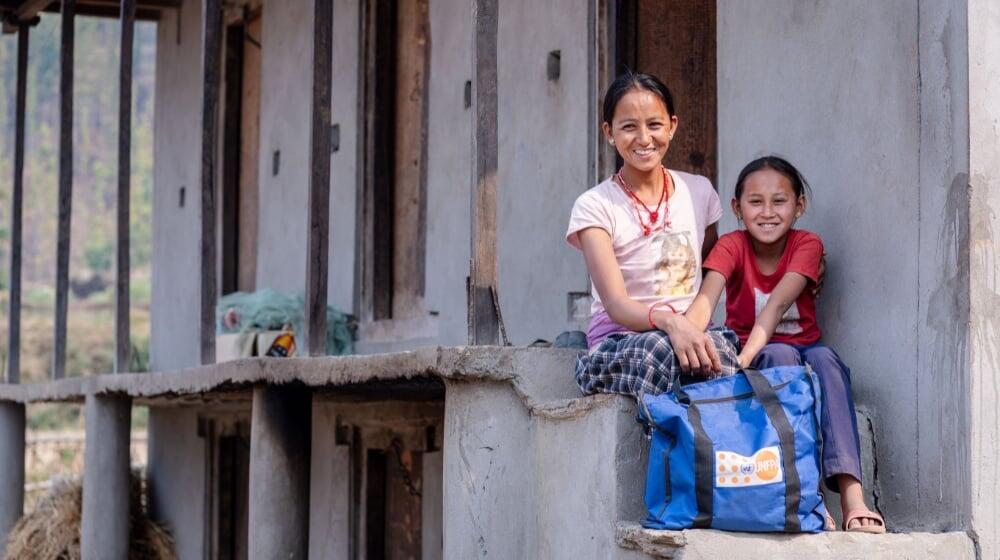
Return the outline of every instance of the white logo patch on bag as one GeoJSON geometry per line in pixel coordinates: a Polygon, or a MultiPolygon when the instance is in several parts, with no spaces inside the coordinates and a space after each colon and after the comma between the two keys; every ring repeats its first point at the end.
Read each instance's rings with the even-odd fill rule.
{"type": "Polygon", "coordinates": [[[726,451],[716,451],[716,487],[748,487],[768,484],[783,481],[783,473],[780,458],[780,451],[776,445],[758,450],[750,457],[726,451]]]}

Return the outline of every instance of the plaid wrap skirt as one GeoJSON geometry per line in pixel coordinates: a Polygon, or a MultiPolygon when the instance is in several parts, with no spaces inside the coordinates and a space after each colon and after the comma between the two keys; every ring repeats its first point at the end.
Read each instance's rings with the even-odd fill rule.
{"type": "MultiPolygon", "coordinates": [[[[619,333],[610,335],[589,351],[580,355],[576,360],[575,378],[584,394],[602,393],[616,393],[629,394],[638,398],[643,394],[656,395],[670,390],[674,382],[679,380],[683,383],[706,379],[685,377],[677,359],[667,334],[659,330],[638,333],[619,333]]],[[[706,331],[718,351],[723,371],[712,374],[711,378],[732,375],[739,371],[738,355],[739,339],[733,331],[725,327],[716,327],[706,331]]]]}

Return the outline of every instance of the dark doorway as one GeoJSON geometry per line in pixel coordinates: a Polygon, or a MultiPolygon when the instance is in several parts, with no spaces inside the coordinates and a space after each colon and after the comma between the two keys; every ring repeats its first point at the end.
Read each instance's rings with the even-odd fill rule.
{"type": "Polygon", "coordinates": [[[360,316],[369,321],[404,317],[418,311],[424,290],[427,142],[427,87],[430,41],[428,0],[368,0],[363,2],[362,25],[362,51],[364,56],[362,132],[362,191],[359,198],[360,250],[360,316]]]}
{"type": "Polygon", "coordinates": [[[221,205],[222,279],[222,294],[238,291],[251,291],[255,290],[257,252],[259,131],[261,79],[261,60],[260,43],[262,18],[259,10],[255,13],[246,13],[243,19],[227,26],[225,50],[225,110],[223,120],[223,169],[221,205]]]}
{"type": "Polygon", "coordinates": [[[716,49],[716,0],[610,0],[615,2],[614,43],[616,75],[628,69],[656,75],[668,85],[673,95],[680,123],[679,128],[664,162],[667,167],[707,176],[715,185],[717,178],[717,82],[716,49]]]}
{"type": "Polygon", "coordinates": [[[397,439],[388,449],[368,449],[366,467],[365,532],[365,558],[376,560],[386,559],[399,560],[420,558],[422,550],[421,498],[423,452],[406,450],[397,439]]]}
{"type": "Polygon", "coordinates": [[[220,560],[244,560],[248,558],[250,434],[250,421],[246,416],[199,418],[199,431],[206,440],[206,486],[209,490],[206,494],[205,510],[209,520],[205,543],[205,557],[220,560]]]}

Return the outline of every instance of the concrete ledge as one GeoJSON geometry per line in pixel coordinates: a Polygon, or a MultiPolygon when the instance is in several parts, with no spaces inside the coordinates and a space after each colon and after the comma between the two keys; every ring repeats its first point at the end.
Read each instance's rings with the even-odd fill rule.
{"type": "Polygon", "coordinates": [[[771,560],[782,558],[870,558],[900,560],[914,560],[930,558],[947,558],[951,560],[976,560],[975,542],[964,532],[937,533],[892,533],[881,535],[871,535],[838,531],[807,535],[737,533],[709,530],[661,531],[646,529],[635,523],[620,523],[617,528],[617,542],[622,548],[639,551],[653,558],[692,560],[728,558],[771,560]]]}
{"type": "Polygon", "coordinates": [[[34,384],[0,385],[0,401],[24,403],[54,401],[82,401],[87,395],[118,393],[145,400],[167,400],[187,396],[245,390],[256,384],[280,384],[299,382],[310,387],[340,387],[377,382],[435,378],[457,381],[487,380],[511,383],[530,411],[557,417],[571,417],[598,403],[580,397],[572,375],[574,361],[578,351],[546,348],[478,347],[427,347],[411,351],[385,354],[311,358],[251,358],[167,372],[127,374],[105,374],[34,384]]]}

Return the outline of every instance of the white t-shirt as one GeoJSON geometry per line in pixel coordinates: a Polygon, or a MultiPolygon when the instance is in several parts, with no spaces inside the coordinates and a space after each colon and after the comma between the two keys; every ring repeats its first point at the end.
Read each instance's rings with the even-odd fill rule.
{"type": "MultiPolygon", "coordinates": [[[[573,206],[566,238],[572,246],[581,249],[578,232],[589,227],[598,227],[608,232],[611,237],[615,256],[623,276],[626,292],[630,298],[649,305],[666,301],[678,312],[686,311],[700,288],[701,281],[702,247],[705,229],[721,219],[722,209],[718,195],[706,177],[670,170],[676,191],[667,199],[669,227],[658,227],[648,236],[644,236],[633,200],[610,178],[580,195],[573,206]]],[[[592,286],[592,322],[596,315],[606,313],[596,289],[592,286]]],[[[643,220],[648,223],[649,215],[643,211],[643,220]]],[[[658,223],[663,224],[662,216],[658,223]]]]}

